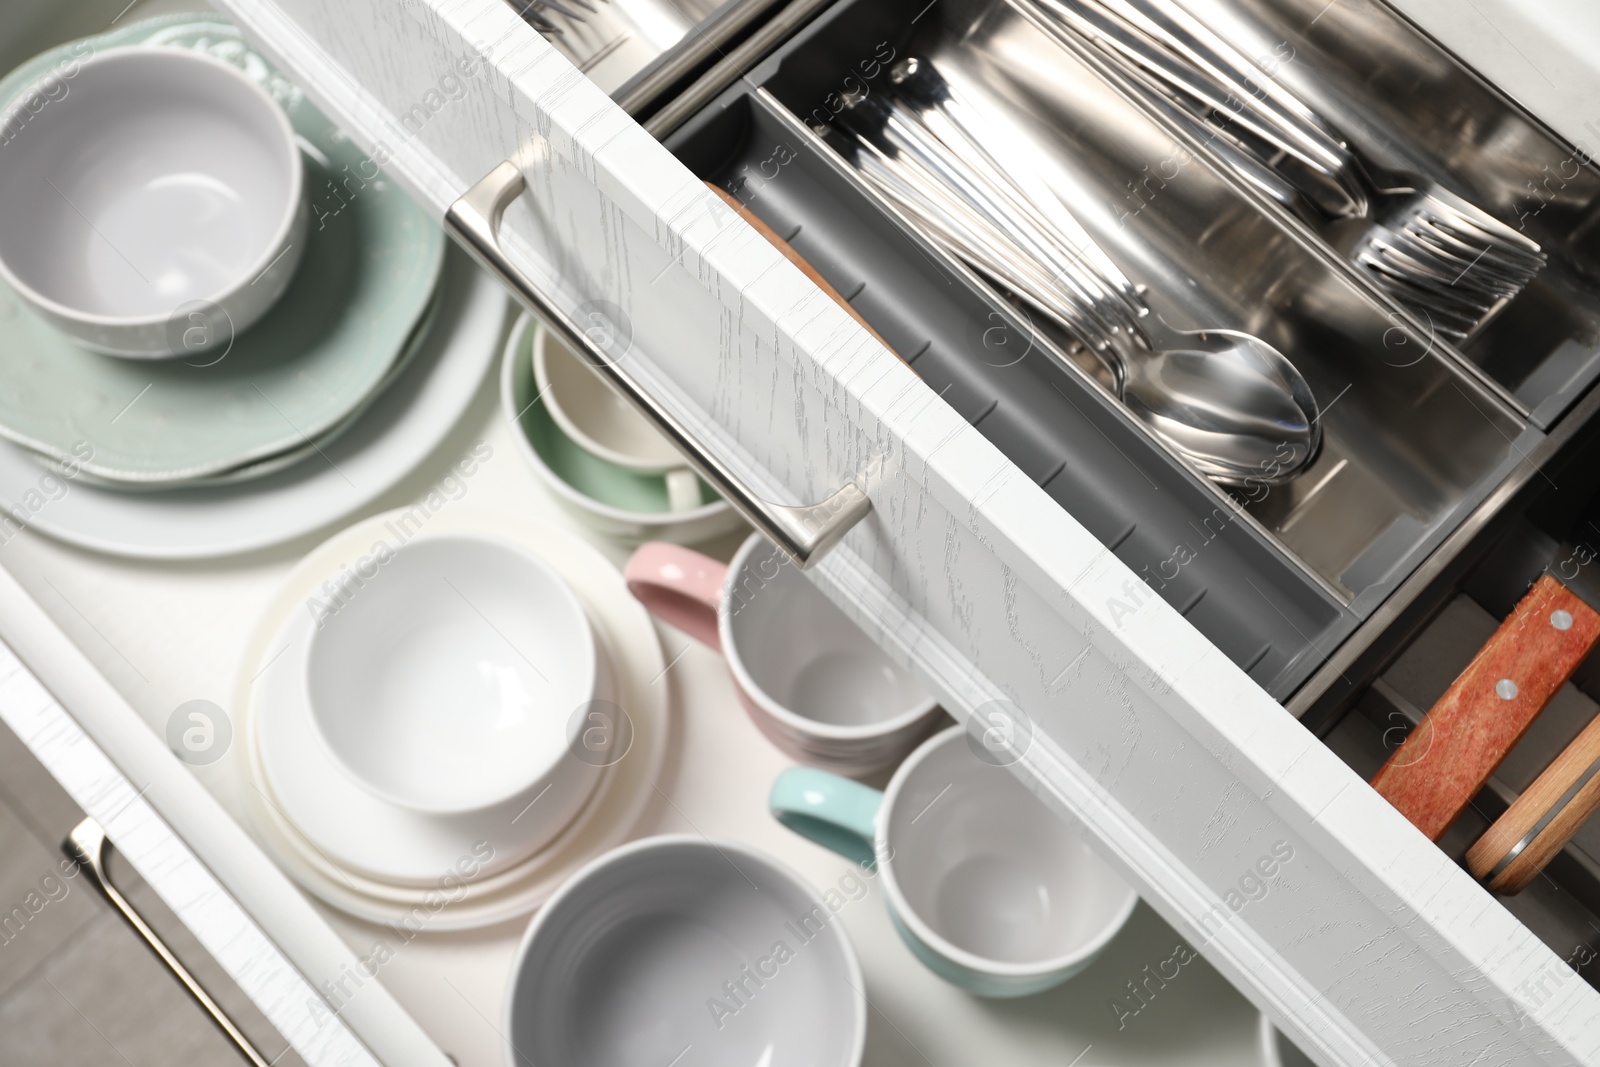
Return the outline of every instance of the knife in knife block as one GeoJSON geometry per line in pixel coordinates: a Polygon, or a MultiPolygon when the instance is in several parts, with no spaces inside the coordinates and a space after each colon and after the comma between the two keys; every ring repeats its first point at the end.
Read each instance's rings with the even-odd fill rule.
{"type": "Polygon", "coordinates": [[[1573,591],[1547,573],[1541,576],[1505,621],[1371,781],[1374,788],[1431,839],[1437,841],[1471,801],[1542,710],[1600,640],[1600,615],[1573,591]]]}
{"type": "Polygon", "coordinates": [[[1596,717],[1470,848],[1465,858],[1470,871],[1491,891],[1509,896],[1524,890],[1600,806],[1600,716],[1596,717]]]}

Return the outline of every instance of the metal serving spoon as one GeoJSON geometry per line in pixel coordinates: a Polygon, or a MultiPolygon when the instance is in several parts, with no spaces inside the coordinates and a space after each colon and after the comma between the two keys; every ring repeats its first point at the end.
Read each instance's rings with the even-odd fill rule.
{"type": "Polygon", "coordinates": [[[1209,477],[1223,484],[1279,484],[1296,476],[1317,456],[1322,431],[1308,382],[1281,352],[1261,339],[1232,330],[1178,331],[1153,314],[1138,290],[1059,200],[1029,195],[978,138],[979,125],[929,63],[910,58],[895,70],[896,95],[859,99],[840,116],[852,136],[853,162],[865,179],[951,253],[1055,320],[1099,357],[1113,375],[1119,397],[1140,420],[1209,477]]]}

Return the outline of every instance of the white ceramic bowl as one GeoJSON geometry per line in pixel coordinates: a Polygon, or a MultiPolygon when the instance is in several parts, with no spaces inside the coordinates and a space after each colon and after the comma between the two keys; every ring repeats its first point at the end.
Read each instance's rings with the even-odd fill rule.
{"type": "Polygon", "coordinates": [[[44,319],[88,348],[130,358],[164,358],[186,354],[185,330],[240,332],[258,319],[286,288],[305,243],[306,212],[301,159],[289,119],[265,91],[234,66],[188,49],[136,46],[105,51],[84,61],[68,92],[23,122],[12,122],[14,111],[0,118],[0,128],[21,130],[0,156],[0,274],[44,319]]]}
{"type": "Polygon", "coordinates": [[[523,940],[512,969],[506,1012],[507,1060],[514,1067],[667,1067],[679,1057],[700,1067],[749,1067],[756,1064],[804,1064],[808,1067],[856,1067],[863,1055],[867,1013],[860,967],[840,922],[797,876],[761,854],[731,842],[684,835],[648,838],[611,851],[575,874],[539,912],[523,940]]]}
{"type": "Polygon", "coordinates": [[[313,724],[335,763],[370,792],[403,807],[440,816],[517,807],[538,798],[537,821],[559,831],[586,798],[596,779],[595,768],[575,758],[570,747],[584,705],[595,697],[598,673],[595,637],[581,603],[568,585],[543,562],[520,547],[484,535],[458,532],[417,538],[392,551],[368,554],[321,602],[322,617],[308,645],[305,683],[313,724]]]}

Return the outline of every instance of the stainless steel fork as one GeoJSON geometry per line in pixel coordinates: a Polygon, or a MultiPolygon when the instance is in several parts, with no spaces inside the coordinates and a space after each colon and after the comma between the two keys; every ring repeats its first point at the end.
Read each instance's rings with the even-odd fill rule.
{"type": "Polygon", "coordinates": [[[1052,35],[1069,34],[1094,46],[1167,112],[1176,109],[1218,144],[1221,156],[1258,186],[1289,183],[1315,211],[1335,224],[1327,231],[1330,241],[1395,298],[1430,323],[1439,337],[1464,344],[1539,275],[1547,260],[1539,244],[1447,188],[1416,175],[1388,171],[1364,156],[1326,119],[1198,19],[1178,0],[1009,0],[1032,23],[1052,35]]]}

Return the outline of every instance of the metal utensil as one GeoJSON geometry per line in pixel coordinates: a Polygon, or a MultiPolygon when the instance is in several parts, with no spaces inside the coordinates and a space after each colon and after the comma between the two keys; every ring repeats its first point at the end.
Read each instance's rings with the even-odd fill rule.
{"type": "Polygon", "coordinates": [[[1139,291],[1056,197],[1028,194],[1014,176],[1026,168],[992,141],[929,62],[913,58],[894,69],[894,95],[857,99],[840,114],[853,151],[848,154],[865,179],[950,252],[1058,322],[1107,364],[1122,400],[1136,416],[1209,477],[1223,484],[1281,483],[1295,476],[1315,458],[1322,436],[1316,405],[1304,376],[1276,348],[1251,335],[1229,330],[1178,331],[1152,313],[1139,291]]]}
{"type": "MultiPolygon", "coordinates": [[[[546,37],[562,36],[563,30],[559,23],[552,20],[549,13],[553,12],[573,22],[582,23],[588,21],[578,9],[593,14],[599,10],[591,0],[511,0],[519,16],[546,37]]],[[[601,4],[610,0],[599,0],[601,4]]]]}
{"type": "Polygon", "coordinates": [[[1203,135],[1229,164],[1259,186],[1264,170],[1287,180],[1316,212],[1335,223],[1327,235],[1331,243],[1395,298],[1427,320],[1441,337],[1464,344],[1536,278],[1547,258],[1538,244],[1452,191],[1420,176],[1388,171],[1358,153],[1341,132],[1175,0],[1010,0],[1033,24],[1054,35],[1071,34],[1093,45],[1164,109],[1173,105],[1206,130],[1203,135]]]}

